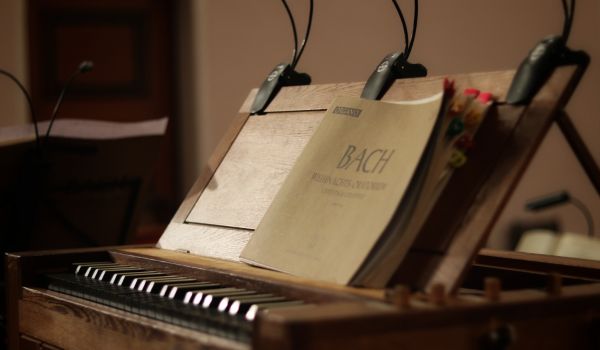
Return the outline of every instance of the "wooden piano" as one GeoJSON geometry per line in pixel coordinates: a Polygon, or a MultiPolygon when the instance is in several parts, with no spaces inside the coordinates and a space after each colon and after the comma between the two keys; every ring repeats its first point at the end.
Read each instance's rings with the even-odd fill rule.
{"type": "MultiPolygon", "coordinates": [[[[293,163],[336,94],[360,95],[362,83],[320,85],[283,88],[263,115],[249,116],[249,107],[257,91],[251,92],[206,169],[189,193],[156,247],[120,247],[7,254],[9,349],[190,349],[194,348],[259,349],[397,348],[408,349],[530,349],[600,349],[600,262],[479,249],[552,121],[563,109],[580,76],[572,66],[558,69],[528,107],[500,105],[481,128],[480,151],[473,152],[468,166],[455,175],[433,210],[438,219],[425,226],[387,289],[369,289],[334,285],[244,265],[236,260],[293,163]],[[452,208],[452,198],[458,194],[470,198],[468,207],[452,208]],[[473,181],[473,174],[483,174],[485,180],[473,181]]],[[[491,91],[501,101],[513,76],[513,71],[450,76],[459,86],[491,91]]],[[[442,77],[397,81],[383,100],[411,99],[426,96],[442,77]]]]}

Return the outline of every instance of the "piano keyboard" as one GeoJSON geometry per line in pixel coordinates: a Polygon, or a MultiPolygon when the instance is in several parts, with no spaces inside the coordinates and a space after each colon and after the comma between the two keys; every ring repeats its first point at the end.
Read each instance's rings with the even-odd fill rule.
{"type": "Polygon", "coordinates": [[[47,275],[49,289],[109,306],[132,313],[177,325],[239,340],[248,343],[251,338],[253,323],[258,313],[264,310],[276,308],[306,306],[304,302],[266,293],[239,288],[177,275],[109,262],[73,263],[74,272],[47,275]]]}

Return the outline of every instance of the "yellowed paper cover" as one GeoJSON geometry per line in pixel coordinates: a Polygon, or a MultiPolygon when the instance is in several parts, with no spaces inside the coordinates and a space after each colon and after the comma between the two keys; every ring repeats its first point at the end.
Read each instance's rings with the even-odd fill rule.
{"type": "Polygon", "coordinates": [[[250,241],[241,254],[242,261],[306,277],[348,284],[388,225],[409,185],[429,140],[441,107],[443,95],[442,93],[424,100],[402,103],[389,103],[349,97],[339,97],[335,99],[317,130],[298,159],[250,241]]]}

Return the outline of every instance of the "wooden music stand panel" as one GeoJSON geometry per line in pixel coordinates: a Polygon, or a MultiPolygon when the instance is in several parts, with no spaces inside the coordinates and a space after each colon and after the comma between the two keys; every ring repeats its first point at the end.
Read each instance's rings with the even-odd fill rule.
{"type": "Polygon", "coordinates": [[[576,66],[558,68],[548,81],[527,107],[513,131],[510,140],[504,147],[503,153],[496,163],[490,175],[479,192],[467,216],[459,229],[434,273],[427,282],[426,289],[430,288],[437,283],[441,283],[454,292],[458,289],[466,271],[465,267],[471,263],[480,247],[485,243],[492,228],[514,190],[532,158],[555,118],[564,108],[580,77],[576,73],[576,66]]]}
{"type": "Polygon", "coordinates": [[[318,112],[296,112],[294,113],[275,113],[249,118],[224,159],[188,216],[185,222],[192,223],[241,228],[255,230],[288,173],[310,137],[322,119],[323,114],[318,112]]]}
{"type": "MultiPolygon", "coordinates": [[[[294,162],[334,98],[339,95],[359,96],[364,83],[346,83],[283,88],[270,105],[266,115],[248,117],[248,110],[257,90],[252,91],[244,103],[237,117],[211,159],[207,170],[198,180],[186,198],[158,244],[160,248],[185,251],[206,256],[237,261],[239,255],[294,162]],[[207,198],[213,200],[212,212],[204,217],[202,224],[190,222],[188,215],[198,203],[207,198]],[[256,174],[250,190],[242,180],[250,174],[256,174]],[[274,151],[277,155],[265,154],[266,150],[274,151]],[[256,194],[266,188],[268,193],[256,194]],[[268,127],[262,124],[274,123],[268,127]]],[[[501,142],[487,146],[486,151],[493,150],[493,159],[487,159],[486,154],[478,156],[489,178],[471,189],[472,207],[463,209],[468,218],[453,223],[451,229],[445,228],[435,240],[420,239],[406,260],[415,272],[414,257],[421,253],[419,266],[429,266],[403,282],[419,288],[428,288],[434,283],[442,283],[455,290],[463,273],[486,238],[492,226],[555,115],[564,105],[576,79],[572,66],[557,71],[529,107],[500,106],[494,120],[495,135],[501,142]]],[[[446,77],[455,81],[458,92],[468,87],[491,92],[499,101],[503,100],[513,77],[514,71],[452,75],[446,77]]],[[[427,97],[438,91],[445,77],[397,80],[382,100],[390,101],[407,100],[427,97]]],[[[461,176],[455,176],[451,182],[460,182],[461,176]]],[[[448,199],[440,201],[448,206],[448,199]]]]}

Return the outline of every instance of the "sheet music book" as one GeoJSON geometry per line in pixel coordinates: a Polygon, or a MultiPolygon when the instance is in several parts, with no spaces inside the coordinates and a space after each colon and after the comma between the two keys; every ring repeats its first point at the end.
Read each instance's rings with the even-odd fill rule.
{"type": "Polygon", "coordinates": [[[475,133],[489,103],[474,100],[474,96],[462,95],[451,101],[453,90],[449,84],[437,94],[421,100],[392,103],[348,97],[339,97],[335,99],[315,133],[301,154],[240,257],[244,262],[301,276],[343,284],[383,287],[387,283],[407,252],[448,180],[454,168],[467,159],[457,159],[457,140],[475,133]]]}
{"type": "MultiPolygon", "coordinates": [[[[348,97],[336,98],[294,166],[240,257],[245,262],[302,276],[345,284],[363,284],[366,278],[356,279],[379,241],[390,235],[389,230],[396,224],[393,219],[403,220],[402,228],[410,227],[410,222],[419,219],[395,218],[395,213],[401,209],[405,212],[414,211],[417,194],[422,191],[428,168],[437,167],[433,158],[444,122],[445,94],[441,92],[424,100],[401,103],[388,103],[348,97]]],[[[401,241],[412,241],[411,233],[395,231],[401,241]]]]}
{"type": "Polygon", "coordinates": [[[562,233],[546,230],[531,230],[523,234],[515,250],[528,253],[552,255],[567,257],[600,261],[600,238],[586,236],[582,234],[567,232],[562,233]]]}

